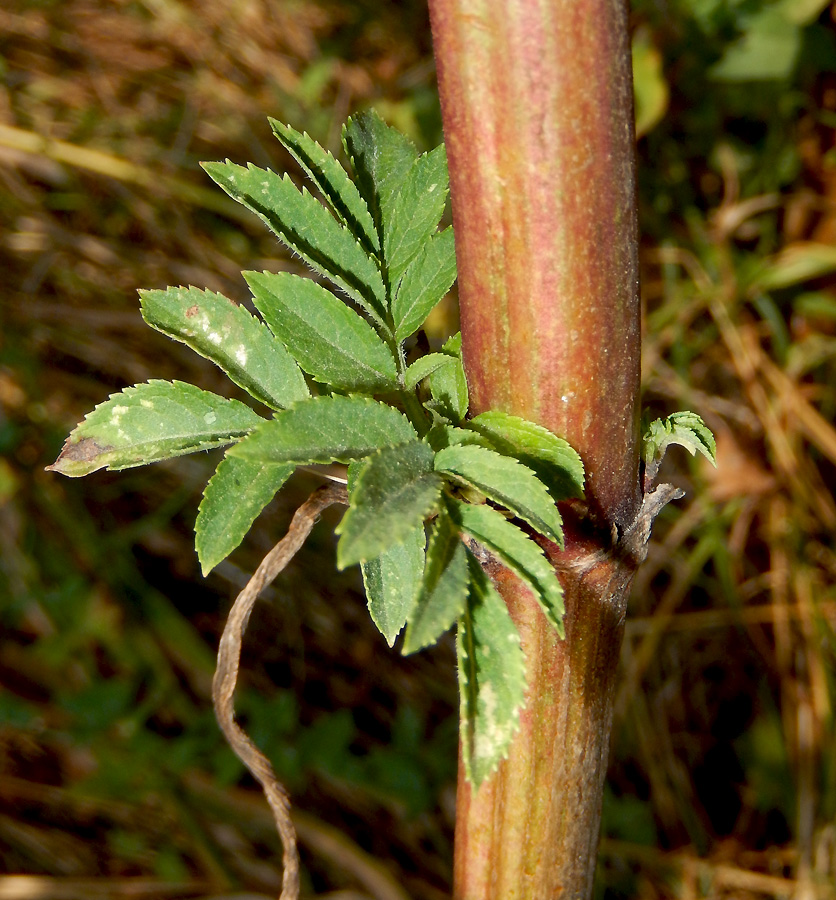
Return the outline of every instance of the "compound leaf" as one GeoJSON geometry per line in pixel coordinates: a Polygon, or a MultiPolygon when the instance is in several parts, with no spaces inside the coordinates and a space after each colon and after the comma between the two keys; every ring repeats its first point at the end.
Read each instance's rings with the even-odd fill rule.
{"type": "Polygon", "coordinates": [[[525,698],[526,677],[524,656],[518,632],[509,614],[505,603],[475,557],[468,551],[470,586],[467,604],[458,624],[457,645],[460,698],[460,724],[466,776],[476,788],[491,774],[506,756],[512,739],[519,727],[519,714],[525,698]]]}
{"type": "Polygon", "coordinates": [[[361,564],[369,611],[374,622],[391,647],[405,623],[409,612],[413,606],[424,568],[426,537],[423,525],[409,533],[403,543],[390,547],[379,556],[361,564]]]}
{"type": "Polygon", "coordinates": [[[491,411],[481,414],[467,422],[467,426],[487,438],[497,451],[507,456],[512,456],[536,473],[556,501],[583,496],[584,480],[584,467],[579,455],[568,443],[540,425],[500,411],[491,411]]]}
{"type": "Polygon", "coordinates": [[[272,332],[279,338],[304,370],[316,380],[342,390],[372,393],[389,391],[397,389],[397,372],[394,358],[391,351],[365,319],[327,290],[312,280],[285,272],[273,273],[245,272],[244,276],[253,293],[256,306],[272,332]]]}
{"type": "Polygon", "coordinates": [[[349,118],[343,129],[343,143],[356,175],[357,186],[369,206],[379,235],[385,234],[389,227],[397,197],[409,172],[418,156],[417,151],[411,141],[399,131],[387,125],[374,110],[370,110],[349,118]]]}
{"type": "Polygon", "coordinates": [[[409,265],[436,229],[445,207],[448,190],[448,174],[445,148],[443,144],[422,156],[413,163],[395,199],[390,220],[384,231],[383,253],[390,287],[394,288],[409,265]]]}
{"type": "Polygon", "coordinates": [[[451,477],[456,481],[476,489],[487,497],[508,509],[527,522],[540,533],[563,546],[562,520],[553,499],[543,484],[532,471],[511,457],[503,456],[490,449],[473,445],[454,445],[440,451],[435,458],[435,470],[451,477]]]}
{"type": "Polygon", "coordinates": [[[415,440],[409,443],[383,448],[367,458],[362,466],[351,489],[350,506],[336,530],[340,537],[337,549],[337,560],[339,569],[377,557],[388,548],[401,543],[420,526],[437,505],[442,486],[442,479],[433,469],[434,452],[426,443],[415,440]]]}
{"type": "Polygon", "coordinates": [[[295,465],[266,464],[226,456],[221,462],[205,488],[195,524],[196,548],[204,576],[237,548],[257,517],[294,471],[295,465]]]}
{"type": "Polygon", "coordinates": [[[418,436],[405,416],[391,406],[365,397],[335,395],[311,398],[277,413],[271,421],[265,421],[243,441],[229,451],[234,456],[262,462],[306,464],[310,463],[347,462],[364,457],[382,448],[412,441],[418,436]]]}
{"type": "Polygon", "coordinates": [[[299,254],[313,269],[329,278],[365,309],[380,326],[385,327],[385,290],[380,272],[374,260],[368,256],[354,236],[329,213],[327,209],[304,189],[300,191],[289,178],[250,164],[246,168],[227,162],[202,163],[207,174],[234,199],[258,215],[278,237],[284,243],[299,254]]]}
{"type": "Polygon", "coordinates": [[[442,367],[455,365],[455,359],[446,353],[430,353],[419,357],[407,369],[405,373],[404,386],[407,390],[414,390],[421,381],[428,377],[442,367]]]}
{"type": "Polygon", "coordinates": [[[315,184],[335,212],[353,234],[365,244],[367,250],[376,253],[380,250],[379,240],[368,206],[361,196],[356,186],[345,170],[333,156],[305,133],[300,133],[276,120],[268,117],[274,134],[315,184]]]}
{"type": "Polygon", "coordinates": [[[463,612],[467,598],[469,575],[466,549],[460,539],[458,530],[443,509],[435,521],[428,548],[423,580],[413,607],[409,614],[403,647],[403,654],[410,654],[434,643],[457,619],[463,612]]]}
{"type": "Polygon", "coordinates": [[[122,390],[96,407],[69,435],[57,460],[49,469],[73,477],[83,476],[102,468],[119,470],[232,443],[250,432],[265,421],[245,405],[235,400],[229,400],[186,383],[154,380],[122,390]]]}
{"type": "Polygon", "coordinates": [[[529,586],[547,618],[562,638],[564,634],[563,623],[564,606],[562,588],[552,567],[539,546],[517,527],[507,520],[496,510],[486,505],[475,505],[448,498],[446,505],[449,515],[459,529],[484,545],[529,586]]]}
{"type": "Polygon", "coordinates": [[[645,465],[646,480],[653,480],[668,447],[675,444],[685,447],[693,456],[697,451],[707,458],[712,465],[716,466],[716,445],[714,436],[699,415],[688,411],[682,411],[673,414],[664,419],[658,419],[648,424],[643,437],[643,458],[645,465]]]}
{"type": "Polygon", "coordinates": [[[274,409],[283,408],[310,395],[303,374],[282,343],[272,336],[268,329],[245,309],[223,295],[190,287],[169,287],[164,290],[139,290],[142,315],[147,324],[170,337],[185,344],[220,367],[233,381],[257,399],[274,409]]]}
{"type": "Polygon", "coordinates": [[[395,336],[398,341],[404,340],[421,326],[437,303],[446,295],[456,278],[456,260],[453,228],[448,228],[428,238],[406,270],[398,287],[392,305],[392,312],[395,325],[395,336]]]}

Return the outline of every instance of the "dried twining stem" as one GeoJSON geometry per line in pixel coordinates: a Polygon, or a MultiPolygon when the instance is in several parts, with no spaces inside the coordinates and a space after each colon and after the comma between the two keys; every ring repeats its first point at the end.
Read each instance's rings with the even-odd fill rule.
{"type": "Polygon", "coordinates": [[[225,736],[233,750],[261,785],[272,810],[283,847],[283,876],[280,900],[297,900],[299,892],[299,863],[295,829],[290,816],[290,802],[286,790],[276,777],[269,762],[234,720],[234,693],[237,680],[243,636],[252,609],[260,593],[287,565],[304,543],[321,513],[331,504],[348,504],[346,488],[341,485],[327,485],[318,489],[296,510],[287,533],[266,556],[246,586],[237,597],[230,612],[220,640],[212,692],[216,717],[225,736]]]}

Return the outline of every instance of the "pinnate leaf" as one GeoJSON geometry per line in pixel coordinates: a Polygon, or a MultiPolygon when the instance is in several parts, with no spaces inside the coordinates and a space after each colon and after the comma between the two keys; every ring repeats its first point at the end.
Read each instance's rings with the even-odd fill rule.
{"type": "Polygon", "coordinates": [[[398,287],[392,305],[392,313],[395,324],[395,335],[398,341],[403,340],[421,327],[431,311],[450,289],[456,278],[456,261],[453,229],[451,227],[429,237],[406,269],[398,287]]]}
{"type": "Polygon", "coordinates": [[[257,517],[295,470],[295,465],[265,464],[227,456],[221,462],[206,486],[195,523],[196,549],[204,576],[237,548],[257,517]]]}
{"type": "Polygon", "coordinates": [[[688,411],[682,411],[673,414],[664,419],[658,419],[650,423],[645,432],[643,439],[643,457],[646,467],[655,473],[668,447],[675,444],[685,447],[693,456],[697,451],[707,458],[711,464],[716,466],[716,443],[712,433],[699,415],[688,411]]]}
{"type": "Polygon", "coordinates": [[[404,381],[404,385],[407,390],[414,390],[420,382],[431,375],[442,367],[455,365],[455,359],[446,353],[430,353],[419,357],[406,370],[404,381]]]}
{"type": "Polygon", "coordinates": [[[390,547],[379,556],[361,565],[369,612],[374,622],[391,647],[405,623],[408,614],[413,606],[424,568],[426,538],[423,525],[411,531],[403,543],[390,547]]]}
{"type": "Polygon", "coordinates": [[[562,638],[564,634],[563,627],[564,604],[562,587],[551,565],[538,545],[516,526],[507,520],[496,510],[486,505],[475,505],[448,498],[446,505],[449,515],[460,530],[466,533],[491,551],[529,586],[547,618],[562,638]]]}
{"type": "Polygon", "coordinates": [[[244,276],[253,293],[256,306],[272,332],[281,340],[302,368],[316,380],[342,390],[372,393],[395,390],[397,386],[397,372],[394,358],[391,351],[365,319],[327,290],[312,280],[288,273],[245,272],[244,276]]]}
{"type": "Polygon", "coordinates": [[[364,457],[382,448],[413,441],[418,436],[406,417],[392,407],[365,397],[336,395],[312,398],[279,412],[269,421],[261,421],[260,427],[229,451],[233,456],[264,462],[306,464],[310,463],[347,462],[364,457]]]}
{"type": "Polygon", "coordinates": [[[467,422],[467,426],[487,438],[496,449],[504,455],[513,457],[534,471],[549,490],[554,500],[561,500],[583,496],[584,480],[583,464],[577,452],[564,440],[538,424],[500,411],[491,411],[481,414],[467,422]]]}
{"type": "Polygon", "coordinates": [[[342,225],[313,197],[305,190],[300,191],[289,178],[249,164],[247,168],[228,162],[222,163],[202,163],[208,175],[234,199],[258,215],[279,238],[285,244],[294,250],[315,270],[329,278],[365,309],[379,324],[385,325],[385,291],[380,271],[347,228],[342,225]]]}
{"type": "Polygon", "coordinates": [[[428,547],[423,580],[413,608],[409,614],[403,649],[403,654],[410,654],[434,643],[460,616],[466,604],[469,580],[466,549],[461,541],[458,529],[443,510],[436,519],[428,547]]]}
{"type": "Polygon", "coordinates": [[[472,445],[450,446],[440,451],[435,458],[435,470],[476,489],[487,497],[508,509],[527,522],[540,533],[563,546],[562,521],[554,501],[543,484],[532,471],[511,457],[503,456],[490,449],[472,445]]]}
{"type": "Polygon", "coordinates": [[[409,443],[383,448],[367,458],[360,469],[350,494],[350,506],[337,528],[340,538],[337,549],[338,567],[342,569],[350,565],[374,559],[390,547],[401,543],[420,526],[437,505],[442,486],[442,479],[433,469],[434,452],[426,443],[415,440],[409,443]]]}
{"type": "Polygon", "coordinates": [[[466,775],[476,788],[494,771],[501,760],[506,758],[511,741],[519,726],[519,714],[525,698],[526,680],[525,662],[519,635],[503,600],[474,556],[468,552],[470,583],[468,602],[458,624],[457,647],[460,695],[460,726],[466,775]]]}
{"type": "Polygon", "coordinates": [[[277,138],[299,164],[321,192],[332,208],[353,234],[361,240],[371,252],[379,252],[380,244],[368,206],[361,196],[356,186],[345,170],[333,156],[305,133],[300,133],[276,120],[269,118],[272,129],[277,138]]]}
{"type": "Polygon", "coordinates": [[[449,184],[445,148],[443,144],[423,155],[412,165],[396,197],[390,221],[384,231],[384,256],[390,287],[395,287],[409,264],[436,230],[446,203],[449,184]]]}
{"type": "Polygon", "coordinates": [[[399,131],[387,125],[374,110],[370,110],[350,117],[343,129],[343,142],[355,172],[357,185],[369,206],[379,235],[383,235],[389,227],[397,197],[409,172],[418,156],[417,151],[411,141],[399,131]]]}
{"type": "Polygon", "coordinates": [[[140,290],[142,316],[147,324],[170,337],[185,344],[220,367],[233,381],[257,399],[274,409],[282,408],[308,397],[310,393],[301,370],[280,341],[273,337],[268,329],[245,309],[222,295],[192,287],[169,287],[164,290],[140,290]]]}
{"type": "Polygon", "coordinates": [[[265,421],[244,404],[234,400],[229,400],[186,383],[154,380],[122,390],[96,407],[70,434],[56,462],[47,469],[73,477],[83,476],[102,468],[117,470],[146,464],[172,457],[231,443],[241,438],[265,421]]]}

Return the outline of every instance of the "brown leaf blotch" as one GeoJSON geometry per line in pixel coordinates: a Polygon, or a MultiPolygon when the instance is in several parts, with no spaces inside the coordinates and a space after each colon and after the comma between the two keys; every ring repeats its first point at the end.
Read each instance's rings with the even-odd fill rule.
{"type": "Polygon", "coordinates": [[[199,305],[194,305],[187,309],[185,314],[186,318],[191,318],[199,312],[199,305]]]}

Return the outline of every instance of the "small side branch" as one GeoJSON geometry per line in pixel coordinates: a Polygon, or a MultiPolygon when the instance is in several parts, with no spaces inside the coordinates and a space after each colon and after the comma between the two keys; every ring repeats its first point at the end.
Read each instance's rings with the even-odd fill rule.
{"type": "Polygon", "coordinates": [[[234,720],[234,694],[237,681],[243,637],[251,611],[260,593],[288,564],[304,543],[321,513],[332,504],[348,504],[346,488],[341,485],[327,485],[317,490],[296,510],[287,533],[266,556],[246,586],[237,597],[230,611],[219,645],[212,695],[217,720],[230,746],[261,785],[271,808],[283,846],[283,876],[280,900],[297,900],[299,892],[299,863],[295,829],[291,819],[289,797],[284,787],[277,779],[268,760],[234,720]]]}

